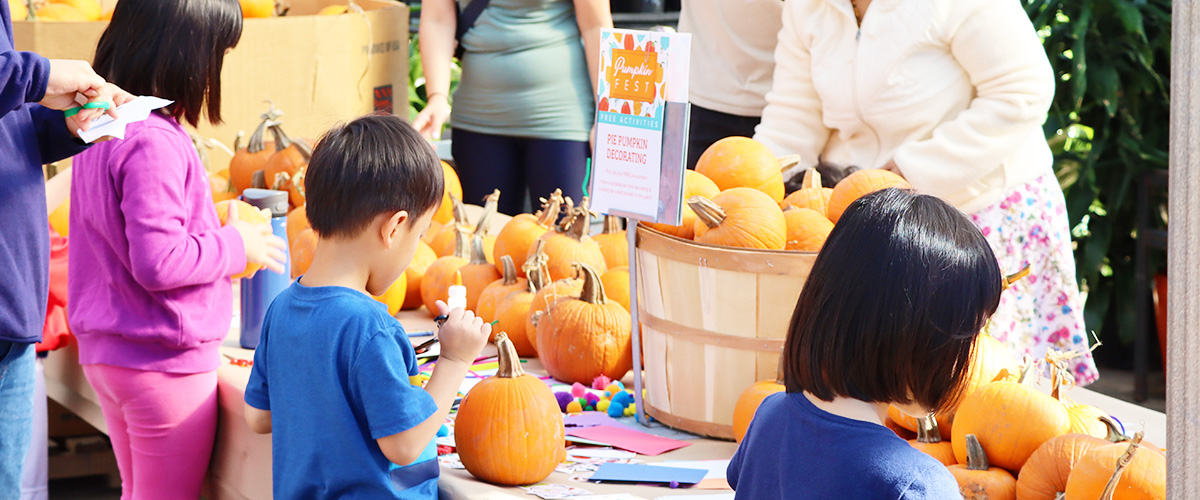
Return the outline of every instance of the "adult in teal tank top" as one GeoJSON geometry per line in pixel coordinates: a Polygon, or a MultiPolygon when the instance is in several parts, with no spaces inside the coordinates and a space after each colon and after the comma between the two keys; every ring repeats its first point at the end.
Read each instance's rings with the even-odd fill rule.
{"type": "MultiPolygon", "coordinates": [[[[463,37],[462,79],[454,95],[453,111],[449,101],[449,62],[455,47],[456,0],[423,0],[419,38],[429,102],[413,123],[428,138],[438,138],[443,124],[449,119],[452,126],[452,152],[463,186],[465,202],[478,203],[496,187],[502,190],[500,212],[515,214],[523,208],[526,191],[532,201],[559,188],[578,201],[591,147],[589,141],[594,122],[594,87],[597,77],[600,29],[613,27],[608,0],[491,0],[470,30],[463,37]]],[[[461,0],[463,8],[470,2],[461,0]]]]}

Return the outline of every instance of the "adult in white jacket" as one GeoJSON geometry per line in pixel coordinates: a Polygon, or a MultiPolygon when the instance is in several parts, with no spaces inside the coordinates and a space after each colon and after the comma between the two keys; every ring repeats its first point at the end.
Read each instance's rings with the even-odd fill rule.
{"type": "MultiPolygon", "coordinates": [[[[1019,0],[787,0],[776,50],[775,80],[755,136],[778,155],[799,153],[804,161],[801,170],[823,162],[867,168],[887,168],[903,175],[917,191],[941,197],[972,216],[992,245],[1004,272],[1013,273],[1028,263],[1033,273],[1004,294],[991,329],[992,335],[1010,345],[1016,354],[1044,355],[1048,347],[1085,352],[1088,345],[1077,284],[1065,203],[1052,169],[1052,157],[1041,127],[1054,94],[1054,75],[1038,37],[1019,0]]],[[[1091,383],[1098,376],[1090,353],[1075,359],[1074,374],[1079,384],[1091,383]]]]}

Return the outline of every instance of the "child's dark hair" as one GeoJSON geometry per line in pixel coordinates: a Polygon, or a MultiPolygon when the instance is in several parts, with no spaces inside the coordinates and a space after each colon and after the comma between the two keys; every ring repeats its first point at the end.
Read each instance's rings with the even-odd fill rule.
{"type": "Polygon", "coordinates": [[[307,216],[314,231],[322,237],[353,236],[365,229],[377,215],[407,210],[409,223],[437,207],[443,197],[443,174],[440,162],[429,143],[407,122],[393,115],[368,115],[334,128],[327,132],[314,149],[304,181],[307,201],[307,216]]]}
{"type": "Polygon", "coordinates": [[[962,398],[974,341],[998,305],[1003,281],[995,256],[980,230],[961,212],[937,198],[897,189],[887,189],[864,197],[851,204],[832,231],[815,262],[794,311],[784,349],[784,379],[788,392],[807,392],[823,400],[846,397],[870,402],[916,404],[934,410],[948,408],[962,398]]]}
{"type": "Polygon", "coordinates": [[[110,23],[99,40],[93,65],[96,72],[110,82],[135,95],[155,96],[174,101],[168,111],[176,119],[197,127],[203,111],[210,123],[221,124],[221,73],[225,52],[238,44],[242,31],[242,13],[238,0],[121,0],[116,6],[110,23]]]}

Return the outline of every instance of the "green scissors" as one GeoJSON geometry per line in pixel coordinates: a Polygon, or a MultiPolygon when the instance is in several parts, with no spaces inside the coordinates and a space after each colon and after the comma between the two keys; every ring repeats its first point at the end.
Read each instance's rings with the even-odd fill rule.
{"type": "Polygon", "coordinates": [[[70,108],[64,111],[66,117],[70,117],[74,116],[84,109],[100,109],[107,110],[111,107],[109,102],[98,101],[100,102],[90,102],[82,105],[82,106],[70,108]]]}

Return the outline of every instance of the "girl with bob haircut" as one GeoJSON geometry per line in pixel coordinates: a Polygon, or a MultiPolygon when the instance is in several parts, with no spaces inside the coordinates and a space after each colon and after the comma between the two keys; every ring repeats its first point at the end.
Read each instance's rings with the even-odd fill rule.
{"type": "Polygon", "coordinates": [[[183,123],[196,126],[204,115],[212,123],[220,123],[221,73],[224,55],[241,39],[242,17],[238,0],[121,0],[98,44],[94,67],[100,75],[137,95],[155,95],[175,102],[141,122],[127,125],[125,140],[103,142],[76,157],[72,174],[70,225],[74,241],[68,274],[70,329],[76,334],[85,375],[98,394],[122,480],[122,499],[198,499],[213,446],[217,416],[216,370],[220,364],[219,345],[227,335],[232,315],[231,277],[251,262],[281,273],[285,259],[283,240],[271,235],[269,225],[251,225],[230,214],[227,226],[221,227],[214,207],[207,175],[183,123]]]}
{"type": "Polygon", "coordinates": [[[737,499],[961,499],[956,481],[941,463],[912,447],[883,424],[889,403],[916,417],[952,406],[962,397],[975,339],[997,308],[1004,283],[993,252],[983,235],[967,216],[938,198],[890,188],[864,197],[852,204],[832,232],[816,260],[793,313],[782,359],[786,392],[764,399],[727,471],[737,499]]]}

